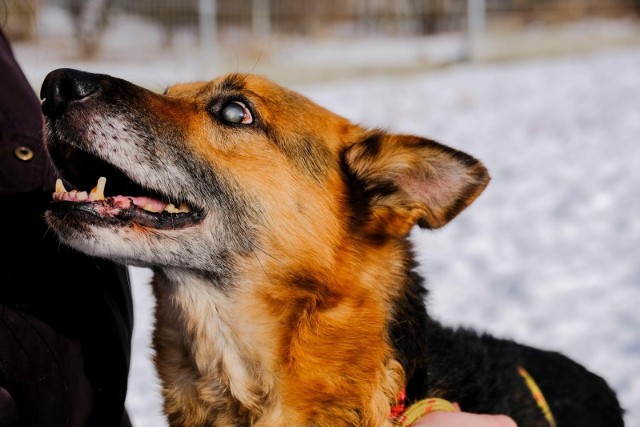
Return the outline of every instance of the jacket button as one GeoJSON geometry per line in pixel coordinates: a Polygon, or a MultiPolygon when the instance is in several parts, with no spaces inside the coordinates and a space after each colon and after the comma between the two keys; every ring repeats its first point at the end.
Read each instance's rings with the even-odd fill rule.
{"type": "Polygon", "coordinates": [[[17,147],[14,151],[14,155],[20,160],[25,161],[30,161],[34,156],[34,155],[33,151],[29,148],[24,146],[19,146],[21,147],[17,147]]]}

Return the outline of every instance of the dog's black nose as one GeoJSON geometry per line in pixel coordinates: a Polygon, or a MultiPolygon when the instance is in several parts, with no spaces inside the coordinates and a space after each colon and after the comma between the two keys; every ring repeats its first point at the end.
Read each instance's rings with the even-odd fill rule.
{"type": "Polygon", "coordinates": [[[47,115],[70,102],[82,99],[96,92],[100,89],[100,83],[97,75],[77,70],[65,68],[61,68],[50,72],[45,78],[42,85],[40,93],[40,98],[45,101],[43,104],[43,110],[47,115]]]}

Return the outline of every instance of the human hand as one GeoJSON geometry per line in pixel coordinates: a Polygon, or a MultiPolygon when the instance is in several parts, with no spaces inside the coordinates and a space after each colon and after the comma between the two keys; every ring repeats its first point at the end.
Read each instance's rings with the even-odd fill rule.
{"type": "Polygon", "coordinates": [[[476,414],[461,412],[445,412],[437,411],[429,414],[421,418],[410,426],[413,427],[517,427],[516,423],[509,417],[502,415],[492,415],[476,414]]]}

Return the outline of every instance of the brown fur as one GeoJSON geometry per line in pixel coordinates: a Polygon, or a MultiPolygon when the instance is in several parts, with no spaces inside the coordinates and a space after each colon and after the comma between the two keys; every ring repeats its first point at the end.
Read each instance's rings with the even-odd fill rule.
{"type": "MultiPolygon", "coordinates": [[[[154,337],[155,363],[163,386],[164,408],[172,426],[390,426],[389,411],[405,384],[406,373],[389,335],[394,309],[404,289],[410,257],[406,237],[415,225],[437,229],[453,218],[479,195],[490,179],[481,163],[462,153],[423,138],[363,128],[266,79],[249,75],[229,75],[210,82],[175,85],[162,96],[106,76],[82,77],[100,87],[77,103],[70,101],[64,117],[57,115],[62,103],[49,107],[49,140],[69,143],[121,168],[133,180],[172,196],[168,189],[184,182],[188,200],[205,207],[205,220],[190,227],[164,230],[129,222],[99,226],[78,215],[77,223],[68,205],[59,205],[65,216],[48,213],[48,220],[66,242],[84,251],[155,269],[153,288],[157,301],[154,337]],[[251,106],[255,121],[252,126],[229,125],[212,118],[211,110],[229,98],[239,98],[251,106]],[[114,105],[109,124],[103,124],[106,106],[114,105]],[[156,163],[147,172],[135,172],[149,159],[156,163]],[[82,109],[82,128],[74,123],[73,114],[82,109]],[[183,173],[178,154],[191,162],[183,173]],[[214,270],[198,260],[209,256],[214,270]],[[214,174],[216,185],[200,179],[214,174]],[[81,134],[93,129],[93,140],[81,134]],[[230,230],[225,234],[209,232],[213,229],[230,230]],[[110,149],[110,138],[120,140],[110,149]]],[[[71,79],[67,73],[57,79],[71,79]]]]}

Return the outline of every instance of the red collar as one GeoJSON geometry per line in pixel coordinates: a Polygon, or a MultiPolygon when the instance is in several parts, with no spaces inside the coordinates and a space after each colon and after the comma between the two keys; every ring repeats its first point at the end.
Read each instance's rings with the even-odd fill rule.
{"type": "Polygon", "coordinates": [[[403,413],[405,409],[406,395],[406,391],[404,387],[398,395],[396,400],[396,404],[390,408],[390,418],[395,419],[403,413]]]}

